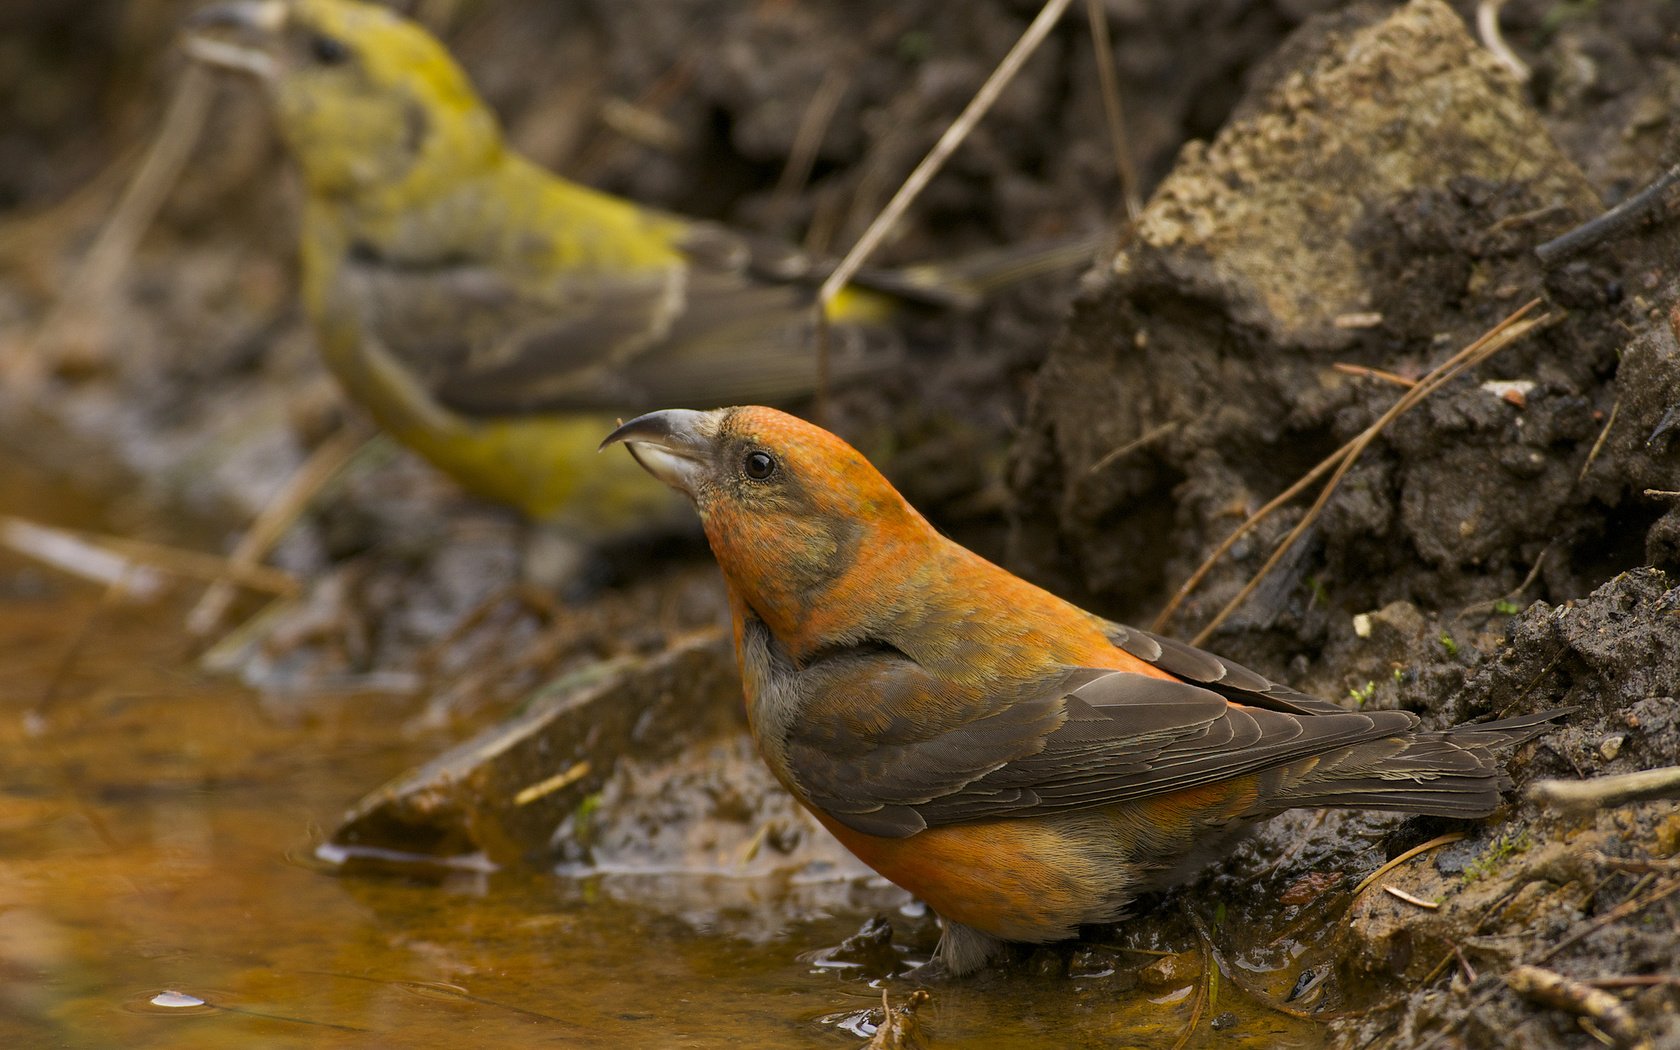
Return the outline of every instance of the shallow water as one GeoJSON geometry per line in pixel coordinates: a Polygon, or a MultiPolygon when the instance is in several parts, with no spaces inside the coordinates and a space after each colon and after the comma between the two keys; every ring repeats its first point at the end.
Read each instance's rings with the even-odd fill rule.
{"type": "MultiPolygon", "coordinates": [[[[359,695],[265,698],[197,672],[180,622],[196,591],[186,586],[151,604],[102,601],[101,589],[0,551],[0,1046],[83,1047],[860,1046],[883,988],[815,954],[839,942],[898,892],[879,886],[816,895],[776,884],[728,888],[727,905],[709,911],[670,904],[709,895],[706,883],[566,878],[547,872],[459,872],[443,875],[347,875],[314,858],[324,831],[365,791],[455,742],[451,733],[407,729],[424,698],[359,695]]],[[[1014,972],[937,985],[923,1015],[934,1047],[1173,1046],[1205,985],[1130,990],[1113,974],[1079,979],[1014,972]]],[[[1315,1025],[1257,1007],[1223,980],[1188,1045],[1309,1046],[1320,1041],[1315,1025]]],[[[97,506],[13,467],[0,467],[9,512],[63,525],[113,528],[97,506]]],[[[1290,966],[1248,974],[1276,996],[1288,990],[1304,963],[1290,947],[1290,966]]],[[[902,980],[887,983],[896,1003],[910,988],[902,980]]]]}

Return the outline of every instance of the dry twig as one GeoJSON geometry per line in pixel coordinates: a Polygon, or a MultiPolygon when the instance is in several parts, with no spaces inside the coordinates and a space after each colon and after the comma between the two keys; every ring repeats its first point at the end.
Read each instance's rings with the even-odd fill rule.
{"type": "Polygon", "coordinates": [[[1440,907],[1439,902],[1422,899],[1393,885],[1383,885],[1383,890],[1398,899],[1415,906],[1429,910],[1434,910],[1440,907]]]}
{"type": "Polygon", "coordinates": [[[1505,984],[1523,997],[1540,1004],[1564,1010],[1591,1021],[1613,1039],[1616,1046],[1639,1050],[1651,1047],[1652,1043],[1640,1030],[1632,1015],[1616,996],[1548,969],[1530,965],[1519,965],[1503,976],[1505,984]]]}
{"type": "Polygon", "coordinates": [[[1544,953],[1537,961],[1543,963],[1549,961],[1566,949],[1597,930],[1631,916],[1660,901],[1680,891],[1680,878],[1674,878],[1659,886],[1643,896],[1633,896],[1609,911],[1587,923],[1544,953]]]}
{"type": "Polygon", "coordinates": [[[1173,1044],[1171,1050],[1182,1050],[1196,1033],[1201,1017],[1208,1005],[1213,978],[1212,974],[1217,972],[1217,966],[1212,957],[1211,942],[1204,938],[1202,943],[1203,965],[1202,980],[1197,983],[1197,993],[1193,1005],[1191,1015],[1180,1034],[1173,1044]]]}
{"type": "Polygon", "coordinates": [[[107,300],[130,261],[139,242],[175,184],[201,134],[213,96],[214,85],[211,72],[195,62],[183,71],[157,132],[137,170],[101,230],[33,336],[22,345],[26,357],[13,372],[14,380],[28,385],[38,381],[48,369],[44,368],[46,355],[64,352],[68,345],[81,339],[77,326],[85,326],[107,300]]]}
{"type": "Polygon", "coordinates": [[[1536,581],[1552,545],[1548,543],[1521,582],[1513,589],[1500,597],[1472,604],[1463,608],[1454,618],[1455,623],[1469,616],[1495,611],[1502,602],[1512,601],[1528,589],[1536,581]]]}
{"type": "Polygon", "coordinates": [[[282,596],[298,592],[298,582],[287,572],[262,565],[241,565],[217,555],[129,538],[47,525],[10,515],[0,515],[0,543],[83,577],[111,586],[121,580],[123,588],[144,598],[157,590],[156,571],[205,580],[227,579],[253,589],[282,596]]]}
{"type": "Polygon", "coordinates": [[[1538,246],[1535,251],[1543,268],[1550,268],[1561,262],[1621,233],[1662,204],[1668,190],[1680,181],[1680,163],[1668,169],[1647,187],[1608,211],[1538,246]]]}
{"type": "Polygon", "coordinates": [[[1589,454],[1577,476],[1577,484],[1584,480],[1600,453],[1610,433],[1619,410],[1620,398],[1618,397],[1613,404],[1604,425],[1590,450],[1589,454]]]}
{"type": "Polygon", "coordinates": [[[1065,11],[1071,0],[1047,0],[1043,7],[954,122],[945,131],[819,288],[815,309],[818,367],[815,414],[822,419],[829,377],[829,341],[827,309],[834,298],[848,284],[917,197],[971,132],[1028,59],[1033,55],[1065,11]]]}
{"type": "MultiPolygon", "coordinates": [[[[351,458],[364,442],[363,438],[351,429],[342,429],[319,445],[255,519],[230,556],[230,572],[248,572],[261,561],[305,510],[319,492],[351,458]]],[[[187,616],[187,628],[200,638],[217,628],[234,595],[230,579],[216,579],[187,616]]]]}
{"type": "Polygon", "coordinates": [[[1680,798],[1680,765],[1625,774],[1582,780],[1566,780],[1548,779],[1537,781],[1528,788],[1528,798],[1552,808],[1568,811],[1583,811],[1608,808],[1632,802],[1680,798]]]}
{"type": "Polygon", "coordinates": [[[1347,362],[1334,362],[1331,367],[1335,371],[1350,375],[1377,379],[1407,389],[1414,388],[1419,381],[1392,372],[1347,362]]]}
{"type": "Polygon", "coordinates": [[[1137,437],[1109,451],[1093,463],[1086,471],[1086,476],[1095,475],[1113,463],[1165,436],[1178,426],[1180,421],[1170,420],[1150,428],[1137,437]]]}
{"type": "Polygon", "coordinates": [[[1025,63],[1037,50],[1066,9],[1071,0],[1047,0],[1044,6],[955,121],[947,129],[821,286],[818,297],[819,307],[825,308],[848,283],[956,149],[967,137],[1025,63]]]}
{"type": "Polygon", "coordinates": [[[819,84],[804,112],[789,150],[788,157],[773,193],[773,199],[778,207],[785,208],[791,200],[806,184],[814,167],[824,137],[851,82],[851,70],[836,67],[829,70],[819,84]]]}

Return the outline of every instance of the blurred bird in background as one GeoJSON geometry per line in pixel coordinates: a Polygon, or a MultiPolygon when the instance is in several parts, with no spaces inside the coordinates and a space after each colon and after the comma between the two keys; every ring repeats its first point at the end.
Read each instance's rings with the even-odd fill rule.
{"type": "MultiPolygon", "coordinates": [[[[626,460],[593,457],[599,434],[619,418],[662,404],[697,405],[751,400],[784,403],[812,395],[817,379],[814,300],[824,269],[788,247],[756,243],[716,225],[657,212],[561,179],[506,148],[499,125],[444,47],[421,27],[384,8],[351,0],[234,0],[203,9],[191,20],[187,51],[201,61],[259,78],[305,185],[301,251],[303,296],[327,364],[346,392],[389,433],[484,498],[513,506],[589,542],[668,520],[678,502],[626,460]]],[[[992,287],[1089,260],[1092,240],[1002,251],[951,265],[866,274],[830,303],[832,376],[838,383],[874,373],[892,362],[873,336],[906,303],[967,306],[992,287]]]]}
{"type": "Polygon", "coordinates": [[[955,974],[978,968],[1003,941],[1043,942],[1072,937],[1081,924],[1115,921],[1137,894],[1187,877],[1258,819],[1303,806],[1355,807],[1474,819],[1492,813],[1509,781],[1494,751],[1537,736],[1563,709],[1431,732],[1407,711],[1352,711],[1288,688],[1209,652],[1100,618],[1025,581],[939,534],[856,450],[826,431],[771,408],[658,411],[623,424],[602,444],[625,443],[638,463],[692,500],[727,582],[752,734],[773,773],[850,851],[936,910],[946,923],[936,959],[955,974]]]}

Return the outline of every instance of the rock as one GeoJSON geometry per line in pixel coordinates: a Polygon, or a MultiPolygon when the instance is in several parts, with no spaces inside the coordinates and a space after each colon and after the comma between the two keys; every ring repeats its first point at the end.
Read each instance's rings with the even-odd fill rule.
{"type": "Polygon", "coordinates": [[[685,744],[723,734],[740,734],[740,686],[726,638],[719,632],[707,632],[678,642],[653,657],[608,661],[550,684],[532,697],[524,714],[484,732],[362,799],[329,838],[325,851],[329,856],[362,857],[395,854],[449,860],[478,854],[493,864],[548,862],[556,829],[608,781],[621,757],[629,753],[646,762],[675,757],[685,744]]]}

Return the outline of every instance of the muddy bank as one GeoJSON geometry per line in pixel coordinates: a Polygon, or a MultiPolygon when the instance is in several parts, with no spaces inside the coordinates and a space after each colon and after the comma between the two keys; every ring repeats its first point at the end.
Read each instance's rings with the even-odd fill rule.
{"type": "MultiPolygon", "coordinates": [[[[1493,59],[1445,4],[1413,3],[1396,12],[1356,7],[1313,22],[1280,49],[1211,144],[1187,146],[1107,271],[1091,275],[1064,334],[1035,379],[1026,430],[1013,449],[1014,560],[1039,578],[1122,616],[1150,616],[1249,514],[1379,419],[1414,383],[1531,299],[1546,321],[1376,434],[1269,577],[1220,622],[1209,644],[1350,705],[1405,706],[1442,722],[1577,704],[1565,727],[1516,758],[1513,777],[1577,777],[1676,764],[1675,714],[1674,515],[1680,452],[1671,441],[1680,372],[1674,334],[1673,224],[1649,223],[1587,252],[1545,267],[1533,250],[1655,175],[1663,138],[1648,121],[1667,67],[1637,87],[1580,58],[1586,52],[1651,63],[1649,14],[1540,29],[1533,13],[1511,12],[1506,28],[1526,27],[1527,81],[1493,59]],[[1581,89],[1575,74],[1627,92],[1618,106],[1581,89]],[[1604,121],[1621,120],[1613,151],[1604,121]]],[[[1659,801],[1569,821],[1524,804],[1452,845],[1436,846],[1381,880],[1421,905],[1371,887],[1352,901],[1330,965],[1345,1010],[1335,1034],[1345,1044],[1426,1045],[1439,1038],[1502,1046],[1517,1027],[1536,1045],[1573,1045],[1573,1019],[1505,987],[1499,975],[1541,961],[1577,978],[1631,978],[1617,993],[1647,1034],[1673,1039],[1674,989],[1640,982],[1675,952],[1673,904],[1613,910],[1650,885],[1648,860],[1673,854],[1673,804],[1659,801]],[[1550,949],[1580,931],[1569,952],[1550,949]]],[[[1211,621],[1308,513],[1316,485],[1236,543],[1178,609],[1171,628],[1188,634],[1211,621]]],[[[1268,826],[1213,882],[1235,892],[1279,857],[1358,871],[1357,847],[1338,857],[1285,823],[1268,826]]],[[[1392,859],[1445,829],[1414,821],[1387,825],[1379,850],[1392,859]]],[[[1359,818],[1332,814],[1315,831],[1351,842],[1378,833],[1359,818]]]]}

